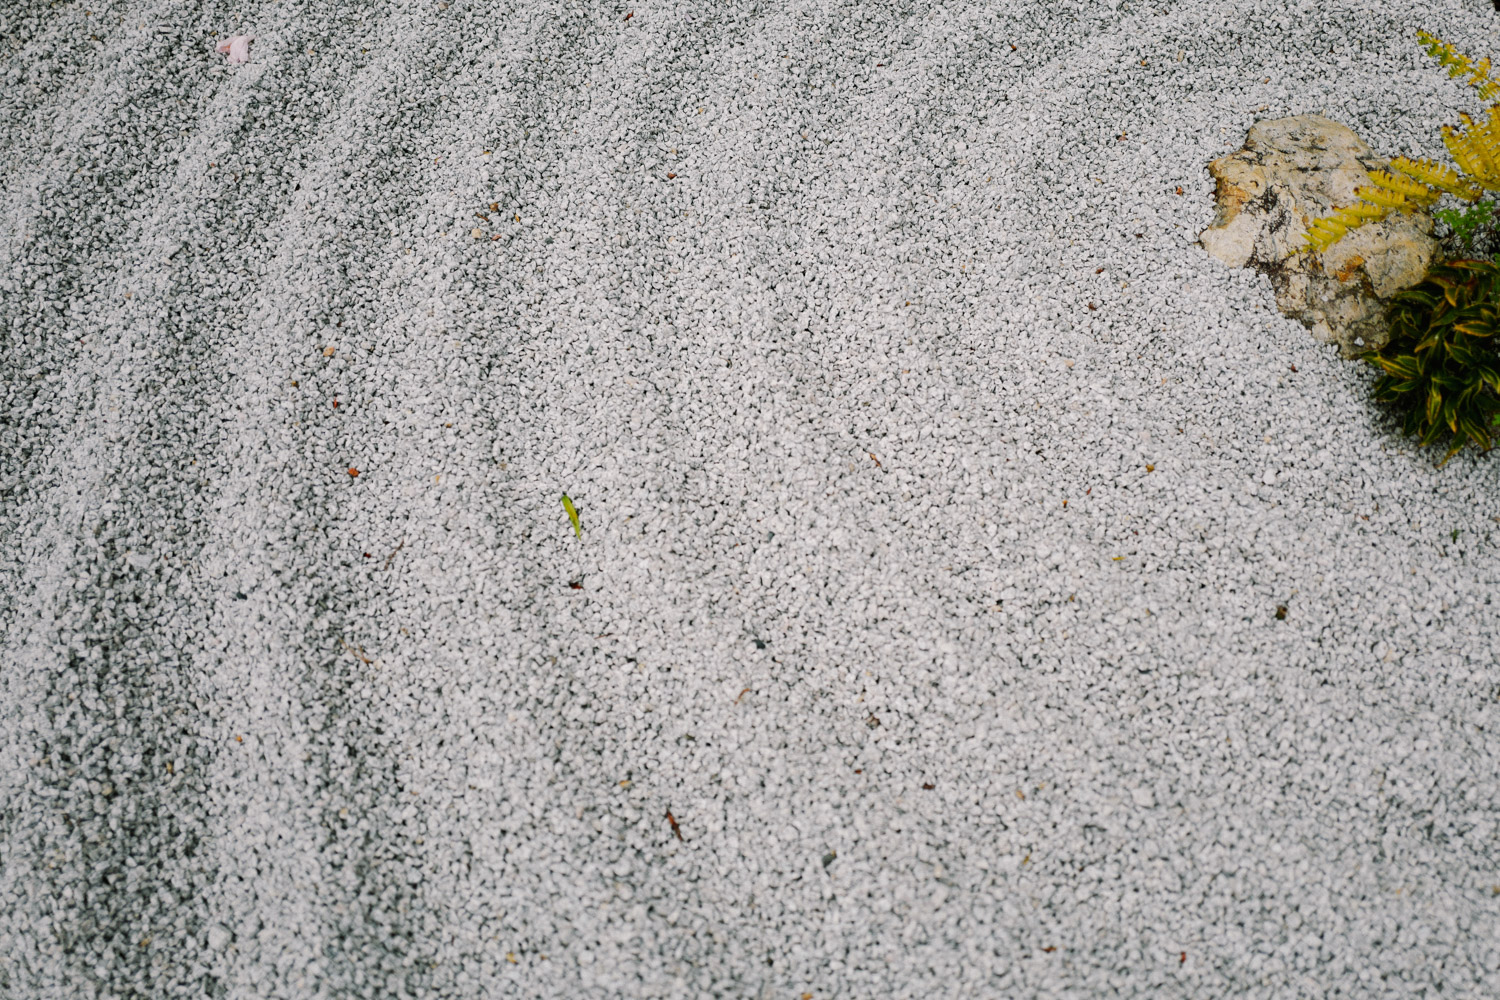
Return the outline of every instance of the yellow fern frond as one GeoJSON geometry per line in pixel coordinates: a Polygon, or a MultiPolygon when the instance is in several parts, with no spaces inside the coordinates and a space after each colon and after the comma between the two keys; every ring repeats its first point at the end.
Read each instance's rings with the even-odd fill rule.
{"type": "Polygon", "coordinates": [[[1450,126],[1444,125],[1442,129],[1442,138],[1445,146],[1463,174],[1473,178],[1477,164],[1469,150],[1467,142],[1457,135],[1456,131],[1450,126]]]}
{"type": "MultiPolygon", "coordinates": [[[[1397,157],[1390,162],[1390,169],[1371,172],[1369,183],[1354,190],[1360,201],[1309,223],[1303,252],[1326,250],[1353,229],[1387,217],[1393,212],[1426,208],[1437,203],[1445,192],[1467,202],[1477,201],[1486,192],[1500,191],[1500,100],[1488,108],[1487,120],[1481,124],[1465,112],[1458,115],[1464,131],[1446,125],[1442,129],[1443,141],[1459,171],[1432,160],[1397,157]]],[[[1500,97],[1500,81],[1491,77],[1492,63],[1488,57],[1477,62],[1425,30],[1418,30],[1417,37],[1424,50],[1456,79],[1462,77],[1487,102],[1500,97]]]]}
{"type": "Polygon", "coordinates": [[[1488,108],[1488,114],[1483,122],[1477,123],[1466,115],[1459,115],[1466,125],[1466,134],[1470,136],[1479,137],[1487,136],[1494,137],[1500,136],[1500,112],[1500,106],[1488,108]]]}
{"type": "Polygon", "coordinates": [[[1333,217],[1352,229],[1371,221],[1378,221],[1387,217],[1392,210],[1384,207],[1365,202],[1361,202],[1339,210],[1333,217]]]}
{"type": "Polygon", "coordinates": [[[1477,136],[1481,136],[1493,138],[1500,138],[1500,104],[1489,109],[1489,117],[1483,124],[1471,127],[1470,134],[1477,136]]]}
{"type": "Polygon", "coordinates": [[[1367,202],[1359,202],[1338,210],[1331,215],[1314,220],[1307,231],[1305,250],[1323,251],[1353,230],[1370,222],[1384,219],[1395,209],[1367,202]]]}
{"type": "Polygon", "coordinates": [[[1355,194],[1362,199],[1375,205],[1394,210],[1404,210],[1416,207],[1415,203],[1411,201],[1402,193],[1373,186],[1366,185],[1355,189],[1355,194]]]}
{"type": "Polygon", "coordinates": [[[1401,196],[1418,205],[1430,205],[1438,200],[1440,193],[1412,178],[1379,170],[1370,174],[1371,179],[1379,187],[1401,196]]]}
{"type": "Polygon", "coordinates": [[[1429,56],[1437,60],[1440,65],[1448,68],[1451,76],[1456,77],[1470,71],[1470,59],[1457,51],[1450,43],[1443,41],[1423,30],[1418,30],[1418,37],[1429,56]]]}
{"type": "Polygon", "coordinates": [[[1477,90],[1482,100],[1488,101],[1500,94],[1500,84],[1488,77],[1492,65],[1487,57],[1477,63],[1459,52],[1450,44],[1442,41],[1426,31],[1418,30],[1417,38],[1429,55],[1449,70],[1449,76],[1456,78],[1462,76],[1468,77],[1466,82],[1477,90]]]}
{"type": "Polygon", "coordinates": [[[1391,169],[1405,174],[1430,187],[1445,191],[1467,201],[1472,201],[1478,198],[1482,192],[1477,188],[1463,179],[1459,173],[1448,167],[1431,160],[1413,160],[1399,155],[1390,162],[1391,169]]]}
{"type": "Polygon", "coordinates": [[[1500,190],[1500,174],[1492,156],[1481,147],[1475,136],[1458,134],[1451,126],[1443,126],[1443,142],[1468,180],[1486,190],[1500,190]]]}
{"type": "Polygon", "coordinates": [[[1321,252],[1343,237],[1349,230],[1348,226],[1333,217],[1325,217],[1313,221],[1306,234],[1307,248],[1321,252]]]}
{"type": "Polygon", "coordinates": [[[1442,47],[1446,47],[1447,43],[1442,42],[1430,33],[1422,29],[1417,29],[1417,35],[1419,42],[1429,55],[1435,55],[1434,46],[1442,47]]]}
{"type": "Polygon", "coordinates": [[[1500,138],[1489,132],[1483,132],[1474,136],[1472,144],[1484,168],[1484,172],[1475,178],[1480,184],[1493,189],[1500,189],[1500,138]]]}
{"type": "Polygon", "coordinates": [[[1489,76],[1490,64],[1487,57],[1471,73],[1468,82],[1470,86],[1474,87],[1481,100],[1488,102],[1500,91],[1500,86],[1494,79],[1489,76]]]}
{"type": "Polygon", "coordinates": [[[1443,141],[1460,168],[1470,181],[1487,190],[1500,190],[1500,142],[1490,129],[1476,127],[1467,134],[1459,135],[1450,125],[1443,128],[1443,141]]]}

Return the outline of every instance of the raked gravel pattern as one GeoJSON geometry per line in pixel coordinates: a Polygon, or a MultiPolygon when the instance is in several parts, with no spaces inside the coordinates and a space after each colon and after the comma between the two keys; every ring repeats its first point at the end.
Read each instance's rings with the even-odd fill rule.
{"type": "Polygon", "coordinates": [[[4,998],[1329,997],[1500,997],[1500,463],[1412,447],[1368,396],[1373,376],[1277,313],[1265,276],[1216,263],[1194,241],[1213,215],[1206,161],[1239,146],[1254,120],[1318,111],[1352,126],[1381,153],[1443,156],[1438,127],[1478,103],[1417,49],[1420,26],[1475,54],[1500,54],[1500,18],[1481,0],[668,3],[42,0],[0,6],[0,988],[4,998]],[[256,36],[243,66],[213,51],[230,33],[256,36]],[[580,539],[559,500],[577,501],[580,539]]]}

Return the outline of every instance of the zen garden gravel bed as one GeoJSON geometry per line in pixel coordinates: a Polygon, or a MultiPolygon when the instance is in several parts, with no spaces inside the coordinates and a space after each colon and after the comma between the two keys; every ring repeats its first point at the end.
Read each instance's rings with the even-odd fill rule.
{"type": "Polygon", "coordinates": [[[307,998],[1494,997],[1500,994],[1500,672],[1496,668],[1500,465],[1471,449],[1439,468],[1369,396],[1374,376],[1278,313],[1264,275],[1226,268],[1196,245],[1214,210],[1206,167],[1263,118],[1323,113],[1387,153],[1442,157],[1439,129],[1473,100],[1413,44],[1419,26],[1474,54],[1500,53],[1500,18],[1479,0],[882,3],[432,2],[41,0],[0,6],[0,990],[8,998],[307,998]],[[244,61],[214,51],[236,35],[244,61]]]}

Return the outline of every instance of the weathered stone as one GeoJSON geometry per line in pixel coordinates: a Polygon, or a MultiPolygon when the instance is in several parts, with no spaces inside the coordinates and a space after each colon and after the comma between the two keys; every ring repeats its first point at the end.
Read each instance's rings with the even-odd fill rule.
{"type": "Polygon", "coordinates": [[[1387,302],[1394,294],[1423,280],[1438,253],[1431,214],[1425,211],[1401,212],[1353,230],[1325,251],[1298,254],[1311,221],[1359,201],[1354,188],[1371,183],[1369,172],[1387,167],[1389,159],[1378,157],[1348,128],[1321,116],[1309,115],[1258,122],[1249,130],[1244,148],[1212,162],[1207,168],[1216,181],[1216,218],[1199,240],[1210,254],[1234,267],[1253,266],[1269,275],[1280,311],[1306,324],[1319,342],[1337,344],[1346,358],[1383,345],[1390,339],[1386,320],[1387,302]]]}

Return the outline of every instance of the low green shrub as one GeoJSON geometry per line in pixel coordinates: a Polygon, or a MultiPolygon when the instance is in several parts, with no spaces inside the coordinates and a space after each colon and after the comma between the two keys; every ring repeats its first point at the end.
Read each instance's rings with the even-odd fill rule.
{"type": "Polygon", "coordinates": [[[1393,405],[1401,413],[1403,430],[1429,445],[1448,437],[1450,446],[1443,463],[1468,444],[1487,451],[1493,446],[1494,428],[1500,425],[1500,355],[1496,341],[1500,326],[1500,263],[1486,260],[1455,260],[1436,265],[1421,283],[1394,296],[1390,312],[1391,338],[1385,347],[1363,356],[1383,370],[1374,387],[1375,399],[1393,405]]]}

